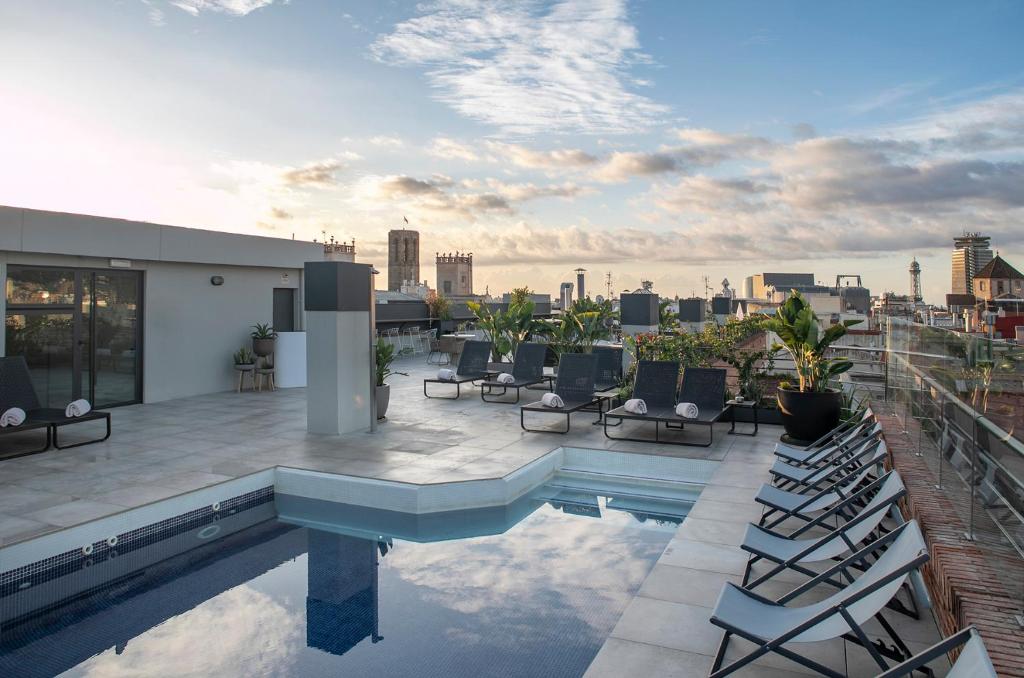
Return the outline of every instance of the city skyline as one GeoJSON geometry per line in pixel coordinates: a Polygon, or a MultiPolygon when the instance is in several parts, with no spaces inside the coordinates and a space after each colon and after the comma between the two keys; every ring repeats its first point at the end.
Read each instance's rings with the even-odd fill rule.
{"type": "Polygon", "coordinates": [[[1024,50],[1016,40],[1024,10],[1014,4],[870,4],[847,7],[746,3],[717,7],[659,2],[589,1],[361,5],[300,0],[144,0],[92,3],[71,9],[54,2],[12,2],[0,9],[0,204],[92,214],[279,237],[356,239],[359,261],[387,264],[387,231],[409,225],[421,233],[421,277],[431,278],[434,251],[473,251],[476,290],[497,292],[525,284],[553,295],[579,265],[590,270],[591,290],[602,290],[605,271],[614,272],[616,292],[652,278],[663,295],[703,293],[703,279],[739,281],[758,271],[807,271],[828,284],[840,273],[860,273],[873,292],[909,293],[906,268],[915,256],[920,263],[925,301],[939,304],[949,289],[953,237],[978,230],[1012,263],[1024,261],[1024,50]]]}

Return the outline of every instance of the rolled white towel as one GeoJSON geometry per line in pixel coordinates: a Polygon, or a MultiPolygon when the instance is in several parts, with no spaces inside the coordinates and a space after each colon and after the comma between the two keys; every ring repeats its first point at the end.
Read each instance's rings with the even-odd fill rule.
{"type": "Polygon", "coordinates": [[[91,410],[91,405],[86,399],[79,399],[73,401],[67,405],[65,412],[66,417],[78,417],[83,416],[91,410]]]}
{"type": "Polygon", "coordinates": [[[510,383],[514,383],[515,379],[513,375],[508,373],[500,373],[496,378],[496,382],[505,384],[510,383]]]}
{"type": "Polygon", "coordinates": [[[690,419],[696,419],[699,415],[699,410],[696,404],[692,403],[684,402],[676,405],[676,415],[690,419]]]}
{"type": "Polygon", "coordinates": [[[26,414],[24,410],[17,407],[13,407],[0,414],[0,427],[15,426],[21,425],[26,420],[26,414]]]}
{"type": "Polygon", "coordinates": [[[559,395],[552,393],[546,393],[542,395],[541,402],[544,406],[552,408],[560,408],[564,407],[564,402],[559,395]]]}
{"type": "Polygon", "coordinates": [[[634,414],[643,415],[647,414],[647,407],[645,401],[642,399],[635,399],[628,399],[624,404],[625,411],[634,414]]]}
{"type": "Polygon", "coordinates": [[[437,379],[441,381],[454,381],[455,377],[455,373],[452,369],[443,368],[438,371],[437,379]]]}

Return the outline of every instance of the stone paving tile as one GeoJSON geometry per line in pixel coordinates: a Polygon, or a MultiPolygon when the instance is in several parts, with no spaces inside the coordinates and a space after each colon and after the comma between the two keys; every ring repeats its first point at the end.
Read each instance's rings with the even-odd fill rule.
{"type": "Polygon", "coordinates": [[[99,502],[84,499],[80,499],[26,514],[25,518],[62,527],[66,527],[89,521],[101,517],[121,512],[125,507],[119,505],[99,502]]]}
{"type": "Polygon", "coordinates": [[[706,655],[713,656],[720,639],[719,630],[708,623],[708,609],[699,606],[663,601],[637,596],[626,608],[611,635],[615,638],[706,655]]]}
{"type": "Polygon", "coordinates": [[[585,673],[585,678],[624,678],[630,676],[647,676],[665,678],[690,678],[707,675],[712,664],[712,657],[690,652],[686,652],[648,644],[611,637],[603,646],[585,673]]]}

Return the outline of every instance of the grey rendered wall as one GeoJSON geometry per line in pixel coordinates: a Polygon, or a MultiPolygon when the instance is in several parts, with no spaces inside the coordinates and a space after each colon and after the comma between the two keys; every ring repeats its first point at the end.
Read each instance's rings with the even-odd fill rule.
{"type": "Polygon", "coordinates": [[[274,287],[300,288],[301,272],[297,270],[186,264],[155,263],[146,268],[144,342],[144,402],[151,402],[232,389],[236,378],[231,356],[240,346],[250,346],[249,329],[252,324],[272,321],[274,287]],[[214,287],[209,280],[214,274],[224,277],[224,285],[214,287]],[[288,273],[288,283],[282,282],[282,273],[288,273]]]}

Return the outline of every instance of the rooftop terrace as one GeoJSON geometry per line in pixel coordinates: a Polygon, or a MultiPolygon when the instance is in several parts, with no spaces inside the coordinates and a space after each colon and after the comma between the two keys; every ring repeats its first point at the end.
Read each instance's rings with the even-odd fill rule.
{"type": "MultiPolygon", "coordinates": [[[[430,484],[504,477],[561,446],[710,460],[718,463],[698,499],[592,663],[587,675],[707,675],[722,632],[707,621],[723,582],[740,580],[748,557],[739,547],[748,521],[756,521],[762,512],[752,498],[766,478],[781,427],[762,426],[757,437],[727,435],[728,423],[717,425],[712,447],[679,447],[608,440],[589,414],[576,415],[569,436],[526,433],[520,428],[518,406],[482,403],[474,390],[457,401],[424,399],[420,381],[437,370],[415,357],[401,359],[395,366],[411,375],[392,379],[392,406],[378,431],[331,438],[306,434],[304,389],[220,394],[114,409],[114,436],[103,444],[0,461],[0,536],[4,547],[175,496],[281,467],[421,484],[430,484]]],[[[839,640],[813,647],[813,658],[848,675],[873,675],[870,655],[858,646],[839,640]]],[[[913,651],[920,651],[940,637],[934,618],[927,612],[922,620],[892,619],[913,651]]],[[[769,656],[737,675],[796,676],[801,668],[769,656]]],[[[781,593],[790,581],[786,578],[764,586],[764,594],[781,593]]],[[[746,642],[733,639],[727,659],[736,655],[746,642]]]]}

